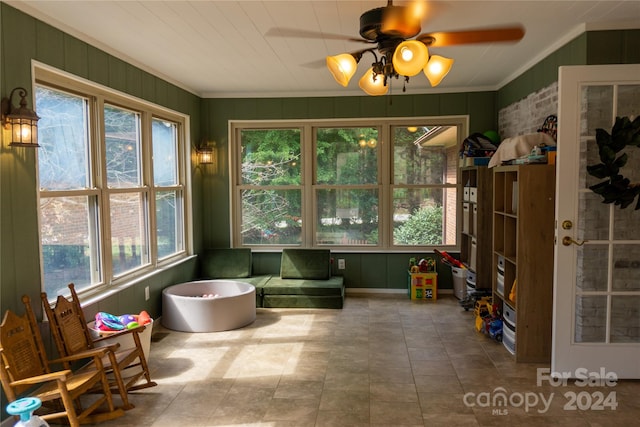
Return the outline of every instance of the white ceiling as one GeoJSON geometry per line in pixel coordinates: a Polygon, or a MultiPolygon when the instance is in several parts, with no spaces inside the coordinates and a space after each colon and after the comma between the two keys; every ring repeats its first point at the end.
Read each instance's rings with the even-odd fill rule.
{"type": "MultiPolygon", "coordinates": [[[[356,83],[372,61],[366,54],[348,88],[339,86],[324,66],[325,56],[362,49],[363,44],[336,40],[264,36],[272,28],[294,28],[359,38],[359,16],[367,10],[386,5],[386,0],[354,0],[164,1],[5,1],[11,5],[139,67],[203,97],[239,97],[363,95],[356,83]]],[[[525,37],[516,44],[483,44],[432,49],[431,52],[454,58],[455,62],[452,70],[436,90],[430,87],[424,75],[412,77],[406,93],[419,93],[496,90],[556,49],[587,29],[640,28],[640,1],[603,0],[599,1],[476,1],[429,2],[429,15],[422,21],[422,32],[461,30],[520,24],[526,29],[525,37]]],[[[402,85],[394,80],[392,93],[400,93],[402,85]]],[[[394,4],[401,5],[409,2],[396,0],[394,4]]]]}

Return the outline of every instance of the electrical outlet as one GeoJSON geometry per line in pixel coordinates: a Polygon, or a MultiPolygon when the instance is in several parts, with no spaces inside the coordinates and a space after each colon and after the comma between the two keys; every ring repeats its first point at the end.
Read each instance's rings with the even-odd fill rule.
{"type": "Polygon", "coordinates": [[[145,289],[145,301],[148,301],[150,299],[150,295],[149,286],[146,286],[145,289]]]}
{"type": "Polygon", "coordinates": [[[340,270],[344,270],[346,266],[345,263],[345,259],[338,259],[338,269],[340,270]]]}

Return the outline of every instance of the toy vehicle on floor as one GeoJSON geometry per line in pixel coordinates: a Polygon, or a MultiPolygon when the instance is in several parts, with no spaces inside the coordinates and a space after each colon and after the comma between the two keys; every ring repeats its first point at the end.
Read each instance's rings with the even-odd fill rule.
{"type": "Polygon", "coordinates": [[[499,318],[494,318],[489,324],[488,326],[489,328],[488,332],[489,336],[499,342],[502,342],[503,330],[503,323],[501,319],[499,318]]]}

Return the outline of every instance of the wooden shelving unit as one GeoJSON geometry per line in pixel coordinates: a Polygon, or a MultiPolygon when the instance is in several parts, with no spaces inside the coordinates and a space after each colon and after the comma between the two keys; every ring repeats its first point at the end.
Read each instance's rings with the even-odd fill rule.
{"type": "Polygon", "coordinates": [[[492,236],[492,216],[493,178],[492,171],[485,166],[469,166],[461,168],[461,183],[463,187],[463,224],[461,236],[461,260],[474,275],[477,289],[491,289],[492,277],[492,260],[491,251],[487,250],[491,246],[492,236]]]}
{"type": "Polygon", "coordinates": [[[503,330],[503,342],[506,348],[514,354],[517,362],[550,362],[552,334],[554,223],[555,186],[555,165],[520,165],[493,168],[493,261],[491,265],[493,273],[493,300],[502,309],[505,319],[503,330]],[[510,298],[515,283],[515,298],[510,298]],[[515,331],[509,327],[510,323],[515,326],[515,331]]]}

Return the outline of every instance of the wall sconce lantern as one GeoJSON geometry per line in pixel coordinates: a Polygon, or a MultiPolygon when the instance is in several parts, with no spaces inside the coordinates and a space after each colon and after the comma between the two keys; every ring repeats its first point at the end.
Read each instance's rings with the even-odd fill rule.
{"type": "Polygon", "coordinates": [[[218,161],[216,160],[217,155],[215,143],[210,144],[209,142],[205,142],[196,149],[197,155],[198,164],[203,165],[210,164],[214,164],[218,161]]]}
{"type": "Polygon", "coordinates": [[[25,88],[17,87],[11,91],[9,98],[3,98],[1,102],[2,122],[3,128],[11,132],[11,139],[10,146],[33,147],[39,147],[37,140],[37,123],[39,118],[35,112],[27,107],[26,97],[28,93],[25,88]],[[19,91],[20,101],[19,107],[13,106],[13,96],[16,91],[19,91]]]}

